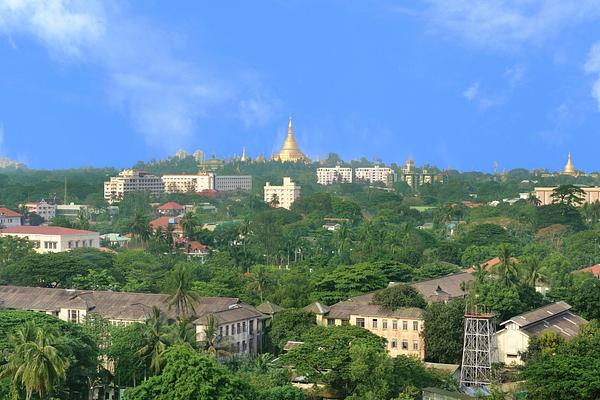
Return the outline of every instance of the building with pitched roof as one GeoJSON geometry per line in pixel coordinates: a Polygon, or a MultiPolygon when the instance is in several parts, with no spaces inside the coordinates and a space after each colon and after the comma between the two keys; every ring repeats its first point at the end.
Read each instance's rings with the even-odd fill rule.
{"type": "Polygon", "coordinates": [[[563,301],[559,301],[514,317],[499,324],[503,328],[495,333],[494,337],[497,344],[498,361],[507,364],[514,364],[518,365],[522,364],[521,354],[528,349],[530,337],[539,336],[547,332],[554,332],[565,340],[569,340],[576,336],[587,321],[571,311],[571,306],[563,301]]]}
{"type": "Polygon", "coordinates": [[[8,228],[9,227],[19,226],[22,224],[21,221],[22,215],[19,213],[3,207],[0,207],[0,227],[8,228]]]}
{"type": "Polygon", "coordinates": [[[78,248],[99,248],[100,244],[99,233],[97,232],[60,227],[42,226],[14,226],[8,228],[0,229],[0,236],[12,236],[27,239],[33,242],[36,252],[41,253],[53,253],[67,251],[78,248]]]}
{"type": "Polygon", "coordinates": [[[164,215],[173,216],[177,216],[181,215],[185,213],[185,206],[182,205],[176,202],[171,201],[161,205],[156,208],[159,214],[164,215]]]}
{"type": "MultiPolygon", "coordinates": [[[[88,314],[96,313],[107,319],[112,325],[124,326],[134,323],[143,323],[149,316],[153,307],[157,307],[168,320],[174,321],[177,317],[174,307],[169,306],[169,295],[163,294],[137,293],[46,288],[7,286],[0,286],[0,309],[37,311],[52,315],[62,320],[81,324],[88,314]]],[[[193,308],[190,312],[198,341],[204,341],[210,315],[214,316],[219,339],[233,354],[257,354],[261,348],[263,315],[250,305],[241,302],[239,298],[221,297],[199,297],[193,303],[193,308]]]]}

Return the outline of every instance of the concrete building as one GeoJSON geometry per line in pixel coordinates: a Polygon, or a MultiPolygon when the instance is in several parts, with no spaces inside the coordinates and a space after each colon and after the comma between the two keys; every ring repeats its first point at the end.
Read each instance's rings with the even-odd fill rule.
{"type": "Polygon", "coordinates": [[[292,181],[290,177],[283,177],[283,185],[279,186],[274,186],[267,182],[264,187],[264,201],[270,204],[274,207],[280,207],[290,209],[294,201],[300,196],[301,188],[299,185],[292,181]]]}
{"type": "Polygon", "coordinates": [[[564,302],[561,301],[548,305],[514,317],[500,324],[501,329],[495,335],[498,351],[498,361],[507,365],[514,364],[518,365],[522,364],[521,354],[527,350],[530,338],[534,336],[540,336],[547,332],[553,332],[566,340],[571,339],[578,334],[583,325],[587,323],[587,321],[570,311],[572,306],[564,302]]]}
{"type": "Polygon", "coordinates": [[[56,204],[48,202],[43,199],[38,202],[27,202],[24,206],[28,213],[34,213],[40,216],[46,221],[50,220],[56,216],[56,204]]]}
{"type": "Polygon", "coordinates": [[[313,303],[304,309],[315,313],[317,325],[332,326],[348,324],[364,328],[377,335],[386,339],[388,353],[393,357],[400,355],[415,356],[423,360],[425,355],[424,341],[422,335],[424,323],[423,310],[416,308],[401,308],[391,311],[370,303],[370,297],[359,296],[335,304],[330,307],[325,306],[320,303],[313,303]]]}
{"type": "Polygon", "coordinates": [[[10,227],[21,226],[22,222],[21,221],[22,215],[18,213],[7,208],[0,207],[0,228],[6,228],[10,227]]]}
{"type": "Polygon", "coordinates": [[[68,218],[76,218],[80,212],[89,213],[91,208],[86,205],[82,205],[71,202],[70,204],[55,205],[55,212],[56,216],[62,216],[68,218]]]}
{"type": "Polygon", "coordinates": [[[252,191],[252,176],[246,175],[219,175],[214,178],[214,189],[218,192],[227,192],[248,191],[252,191]]]}
{"type": "Polygon", "coordinates": [[[185,206],[180,204],[176,202],[168,202],[166,203],[161,205],[156,208],[159,214],[169,216],[179,216],[185,213],[186,211],[185,206]]]}
{"type": "Polygon", "coordinates": [[[137,192],[144,192],[155,195],[160,194],[164,192],[164,183],[160,177],[141,171],[129,169],[120,172],[117,177],[111,177],[109,181],[104,183],[104,198],[107,202],[111,203],[120,201],[126,194],[137,192]]]}
{"type": "Polygon", "coordinates": [[[78,248],[100,248],[99,233],[90,231],[73,229],[61,227],[35,226],[16,226],[10,228],[0,229],[0,236],[11,236],[28,239],[34,243],[35,250],[39,253],[53,253],[67,251],[78,248]]]}
{"type": "MultiPolygon", "coordinates": [[[[540,205],[547,205],[552,204],[553,200],[552,198],[552,194],[556,187],[534,187],[535,196],[540,200],[540,205]]],[[[580,186],[578,187],[584,191],[583,200],[584,203],[592,203],[600,201],[600,187],[590,187],[580,186]]]]}
{"type": "Polygon", "coordinates": [[[330,167],[317,168],[317,183],[323,185],[330,185],[334,183],[353,183],[353,172],[352,168],[336,166],[337,167],[330,167]]]}
{"type": "Polygon", "coordinates": [[[444,175],[440,173],[431,172],[426,169],[416,169],[412,158],[409,158],[406,163],[404,167],[401,168],[400,176],[400,180],[403,181],[414,190],[416,190],[421,186],[425,184],[440,183],[444,183],[444,175]]]}
{"type": "Polygon", "coordinates": [[[161,177],[164,187],[165,193],[191,193],[198,192],[198,175],[192,174],[166,174],[161,177]]]}
{"type": "Polygon", "coordinates": [[[371,183],[381,182],[387,185],[393,184],[396,180],[396,175],[393,169],[388,167],[375,166],[372,167],[355,168],[355,177],[357,181],[361,181],[371,183]]]}
{"type": "MultiPolygon", "coordinates": [[[[111,324],[121,326],[137,323],[142,323],[149,317],[153,307],[157,307],[168,321],[175,321],[177,317],[174,307],[169,307],[168,294],[158,294],[118,292],[26,287],[0,286],[0,309],[28,310],[42,312],[73,323],[82,323],[88,314],[96,313],[109,320],[111,324]]],[[[217,323],[218,341],[232,354],[257,354],[261,351],[263,315],[250,305],[241,302],[238,298],[220,297],[199,297],[193,303],[193,308],[190,312],[198,341],[202,341],[209,317],[214,316],[217,323]]]]}
{"type": "Polygon", "coordinates": [[[183,229],[180,224],[181,217],[177,216],[162,216],[153,220],[149,224],[154,234],[161,229],[164,233],[170,230],[174,239],[183,238],[184,234],[183,229]]]}

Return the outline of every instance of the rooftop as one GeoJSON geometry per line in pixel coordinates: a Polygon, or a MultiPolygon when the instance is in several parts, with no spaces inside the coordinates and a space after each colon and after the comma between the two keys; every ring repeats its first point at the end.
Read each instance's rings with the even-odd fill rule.
{"type": "Polygon", "coordinates": [[[0,207],[0,216],[7,217],[21,217],[21,214],[18,213],[7,208],[0,207]]]}
{"type": "Polygon", "coordinates": [[[13,227],[5,228],[0,230],[0,234],[26,234],[35,235],[33,234],[42,235],[58,235],[60,236],[75,235],[96,234],[97,232],[67,228],[63,227],[45,226],[17,226],[13,227]]]}
{"type": "Polygon", "coordinates": [[[158,210],[179,210],[184,209],[184,206],[176,202],[168,202],[164,204],[157,207],[158,210]]]}

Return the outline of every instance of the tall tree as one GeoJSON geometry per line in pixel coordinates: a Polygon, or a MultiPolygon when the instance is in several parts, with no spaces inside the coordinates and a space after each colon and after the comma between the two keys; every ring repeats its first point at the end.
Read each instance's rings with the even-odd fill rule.
{"type": "Polygon", "coordinates": [[[24,388],[27,400],[31,399],[34,392],[41,398],[52,392],[57,385],[66,379],[66,375],[70,360],[59,351],[60,340],[55,333],[45,328],[36,327],[33,321],[29,321],[19,328],[12,338],[14,345],[14,351],[8,358],[8,362],[0,367],[0,378],[10,378],[13,384],[24,388]]]}
{"type": "Polygon", "coordinates": [[[167,300],[170,308],[174,306],[178,317],[186,317],[196,312],[194,304],[198,297],[196,293],[192,290],[193,272],[190,265],[185,263],[178,263],[170,275],[170,294],[167,300]]]}
{"type": "Polygon", "coordinates": [[[582,204],[584,201],[585,195],[585,191],[578,187],[574,185],[570,184],[562,185],[555,188],[551,194],[552,202],[568,206],[574,206],[582,204]]]}
{"type": "Polygon", "coordinates": [[[508,244],[504,243],[498,246],[498,255],[500,262],[497,268],[497,271],[500,278],[507,286],[509,286],[516,283],[517,275],[516,265],[515,261],[512,256],[512,249],[508,244]]]}
{"type": "Polygon", "coordinates": [[[152,309],[150,317],[144,322],[143,337],[143,346],[137,351],[137,355],[143,358],[152,373],[157,374],[161,371],[163,364],[163,354],[166,350],[169,344],[169,328],[162,314],[155,305],[152,309]]]}
{"type": "Polygon", "coordinates": [[[151,236],[151,228],[149,224],[149,219],[147,215],[142,208],[138,208],[136,212],[129,225],[129,229],[133,236],[139,240],[143,246],[151,236]]]}
{"type": "Polygon", "coordinates": [[[186,236],[189,237],[193,236],[194,233],[198,224],[197,223],[195,214],[191,212],[187,212],[181,219],[179,223],[183,230],[186,236]]]}

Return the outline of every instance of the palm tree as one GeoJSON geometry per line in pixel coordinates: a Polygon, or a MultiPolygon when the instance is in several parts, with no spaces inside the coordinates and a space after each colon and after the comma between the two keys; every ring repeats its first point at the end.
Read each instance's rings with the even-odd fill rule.
{"type": "Polygon", "coordinates": [[[500,262],[498,266],[498,272],[500,277],[504,282],[508,286],[514,284],[517,276],[517,271],[515,267],[515,263],[512,256],[512,252],[510,247],[507,243],[502,243],[498,248],[498,255],[500,262]]]}
{"type": "Polygon", "coordinates": [[[170,335],[170,342],[174,344],[186,344],[192,347],[196,346],[196,334],[195,327],[192,323],[192,318],[178,318],[175,324],[172,325],[170,335]]]}
{"type": "Polygon", "coordinates": [[[179,223],[185,234],[188,238],[193,235],[194,232],[198,224],[197,223],[195,216],[192,212],[188,212],[183,216],[179,222],[179,223]]]}
{"type": "Polygon", "coordinates": [[[204,338],[202,342],[202,348],[210,354],[217,358],[230,354],[227,350],[228,347],[227,344],[219,332],[218,326],[218,322],[216,318],[212,313],[207,316],[207,321],[206,325],[204,329],[204,338]]]}
{"type": "Polygon", "coordinates": [[[344,247],[346,243],[349,239],[349,231],[347,223],[343,223],[339,228],[335,234],[336,239],[338,243],[338,255],[341,255],[344,249],[344,247]]]}
{"type": "Polygon", "coordinates": [[[520,264],[522,265],[522,277],[523,283],[533,288],[535,288],[537,282],[543,281],[544,277],[541,271],[541,264],[538,258],[534,256],[528,256],[530,257],[525,257],[520,260],[520,264]]]}
{"type": "Polygon", "coordinates": [[[158,374],[162,368],[163,360],[162,356],[170,343],[169,338],[169,330],[168,325],[160,311],[155,305],[152,309],[150,317],[144,323],[143,339],[144,345],[135,354],[141,357],[145,360],[151,372],[158,374]]]}
{"type": "Polygon", "coordinates": [[[269,272],[265,266],[259,265],[260,266],[255,266],[254,271],[250,273],[250,277],[252,285],[259,294],[261,304],[264,300],[264,294],[266,290],[270,287],[272,283],[271,278],[269,272]]]}
{"type": "Polygon", "coordinates": [[[531,194],[527,200],[528,203],[537,207],[541,205],[541,201],[536,195],[532,194],[531,194]]]}
{"type": "Polygon", "coordinates": [[[131,222],[129,227],[130,231],[135,238],[139,239],[142,245],[147,242],[151,235],[152,230],[149,224],[149,218],[142,209],[138,209],[135,214],[131,222]]]}
{"type": "Polygon", "coordinates": [[[280,205],[279,197],[277,194],[273,194],[269,204],[270,204],[271,207],[276,208],[280,205]]]}
{"type": "Polygon", "coordinates": [[[171,274],[171,293],[167,299],[169,306],[169,310],[173,306],[175,306],[177,316],[188,316],[190,311],[195,314],[195,309],[194,304],[198,297],[197,294],[192,291],[192,286],[193,276],[191,268],[186,263],[178,263],[175,267],[171,274]]]}
{"type": "Polygon", "coordinates": [[[0,367],[0,378],[11,378],[12,384],[24,387],[27,400],[31,399],[34,392],[41,398],[53,391],[57,384],[64,380],[69,366],[68,358],[61,354],[58,346],[60,342],[56,335],[48,329],[36,327],[34,323],[30,321],[17,330],[11,341],[15,346],[14,351],[8,358],[8,362],[0,367]]]}

